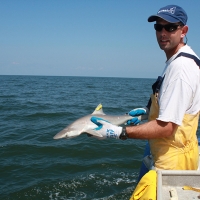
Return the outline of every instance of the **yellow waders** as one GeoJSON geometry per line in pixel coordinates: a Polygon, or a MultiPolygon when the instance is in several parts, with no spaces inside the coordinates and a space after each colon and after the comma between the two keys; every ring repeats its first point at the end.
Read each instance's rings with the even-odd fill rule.
{"type": "Polygon", "coordinates": [[[157,175],[155,170],[151,170],[148,172],[143,176],[135,189],[135,190],[130,199],[131,200],[156,200],[156,183],[157,175]]]}
{"type": "MultiPolygon", "coordinates": [[[[197,170],[198,166],[199,153],[198,150],[198,142],[196,134],[197,129],[198,125],[199,113],[195,115],[185,114],[183,121],[181,126],[178,126],[177,130],[170,136],[157,139],[153,139],[149,140],[150,147],[154,162],[156,168],[160,169],[171,170],[197,170]]],[[[152,93],[151,98],[151,104],[149,116],[149,121],[156,119],[158,116],[159,110],[159,106],[157,100],[157,94],[153,95],[152,93]]]]}
{"type": "MultiPolygon", "coordinates": [[[[185,114],[182,124],[177,129],[171,136],[157,139],[153,139],[149,140],[150,147],[152,156],[153,156],[154,164],[156,169],[175,170],[197,170],[198,166],[199,153],[198,150],[198,142],[196,134],[197,129],[198,125],[199,114],[193,115],[185,114]]],[[[130,200],[156,200],[156,170],[151,170],[144,175],[138,184],[133,193],[130,200]]],[[[158,116],[159,110],[159,106],[157,102],[157,98],[158,94],[151,94],[151,105],[149,115],[149,121],[156,119],[158,116]]]]}

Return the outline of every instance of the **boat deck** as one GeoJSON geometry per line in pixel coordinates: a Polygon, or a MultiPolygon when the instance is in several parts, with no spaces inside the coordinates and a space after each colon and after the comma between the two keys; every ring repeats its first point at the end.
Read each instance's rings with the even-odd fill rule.
{"type": "MultiPolygon", "coordinates": [[[[199,200],[200,198],[200,158],[199,161],[199,169],[197,170],[158,170],[157,173],[157,200],[199,200]],[[185,186],[189,186],[191,190],[184,190],[183,187],[185,186]]],[[[200,151],[200,146],[199,149],[200,151]]]]}

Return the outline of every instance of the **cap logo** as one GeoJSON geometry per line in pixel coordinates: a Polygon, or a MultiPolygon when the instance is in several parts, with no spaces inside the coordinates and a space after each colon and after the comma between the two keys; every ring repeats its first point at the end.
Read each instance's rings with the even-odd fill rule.
{"type": "Polygon", "coordinates": [[[167,12],[171,14],[174,14],[176,9],[176,7],[171,7],[173,8],[160,10],[159,9],[158,14],[160,13],[167,12]]]}

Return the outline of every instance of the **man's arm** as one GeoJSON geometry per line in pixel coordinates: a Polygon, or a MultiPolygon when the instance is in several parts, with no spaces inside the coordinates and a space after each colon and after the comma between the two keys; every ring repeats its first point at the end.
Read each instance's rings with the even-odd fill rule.
{"type": "Polygon", "coordinates": [[[177,124],[170,122],[165,122],[159,120],[155,120],[136,126],[130,126],[126,127],[126,131],[128,136],[128,138],[139,139],[152,139],[164,137],[168,137],[172,135],[177,128],[178,126],[177,124]]]}

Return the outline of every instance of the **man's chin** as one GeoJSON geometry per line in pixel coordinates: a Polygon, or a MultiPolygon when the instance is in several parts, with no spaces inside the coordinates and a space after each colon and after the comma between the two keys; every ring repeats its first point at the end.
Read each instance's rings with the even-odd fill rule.
{"type": "Polygon", "coordinates": [[[168,49],[167,45],[159,45],[161,50],[167,51],[169,48],[168,49]]]}

